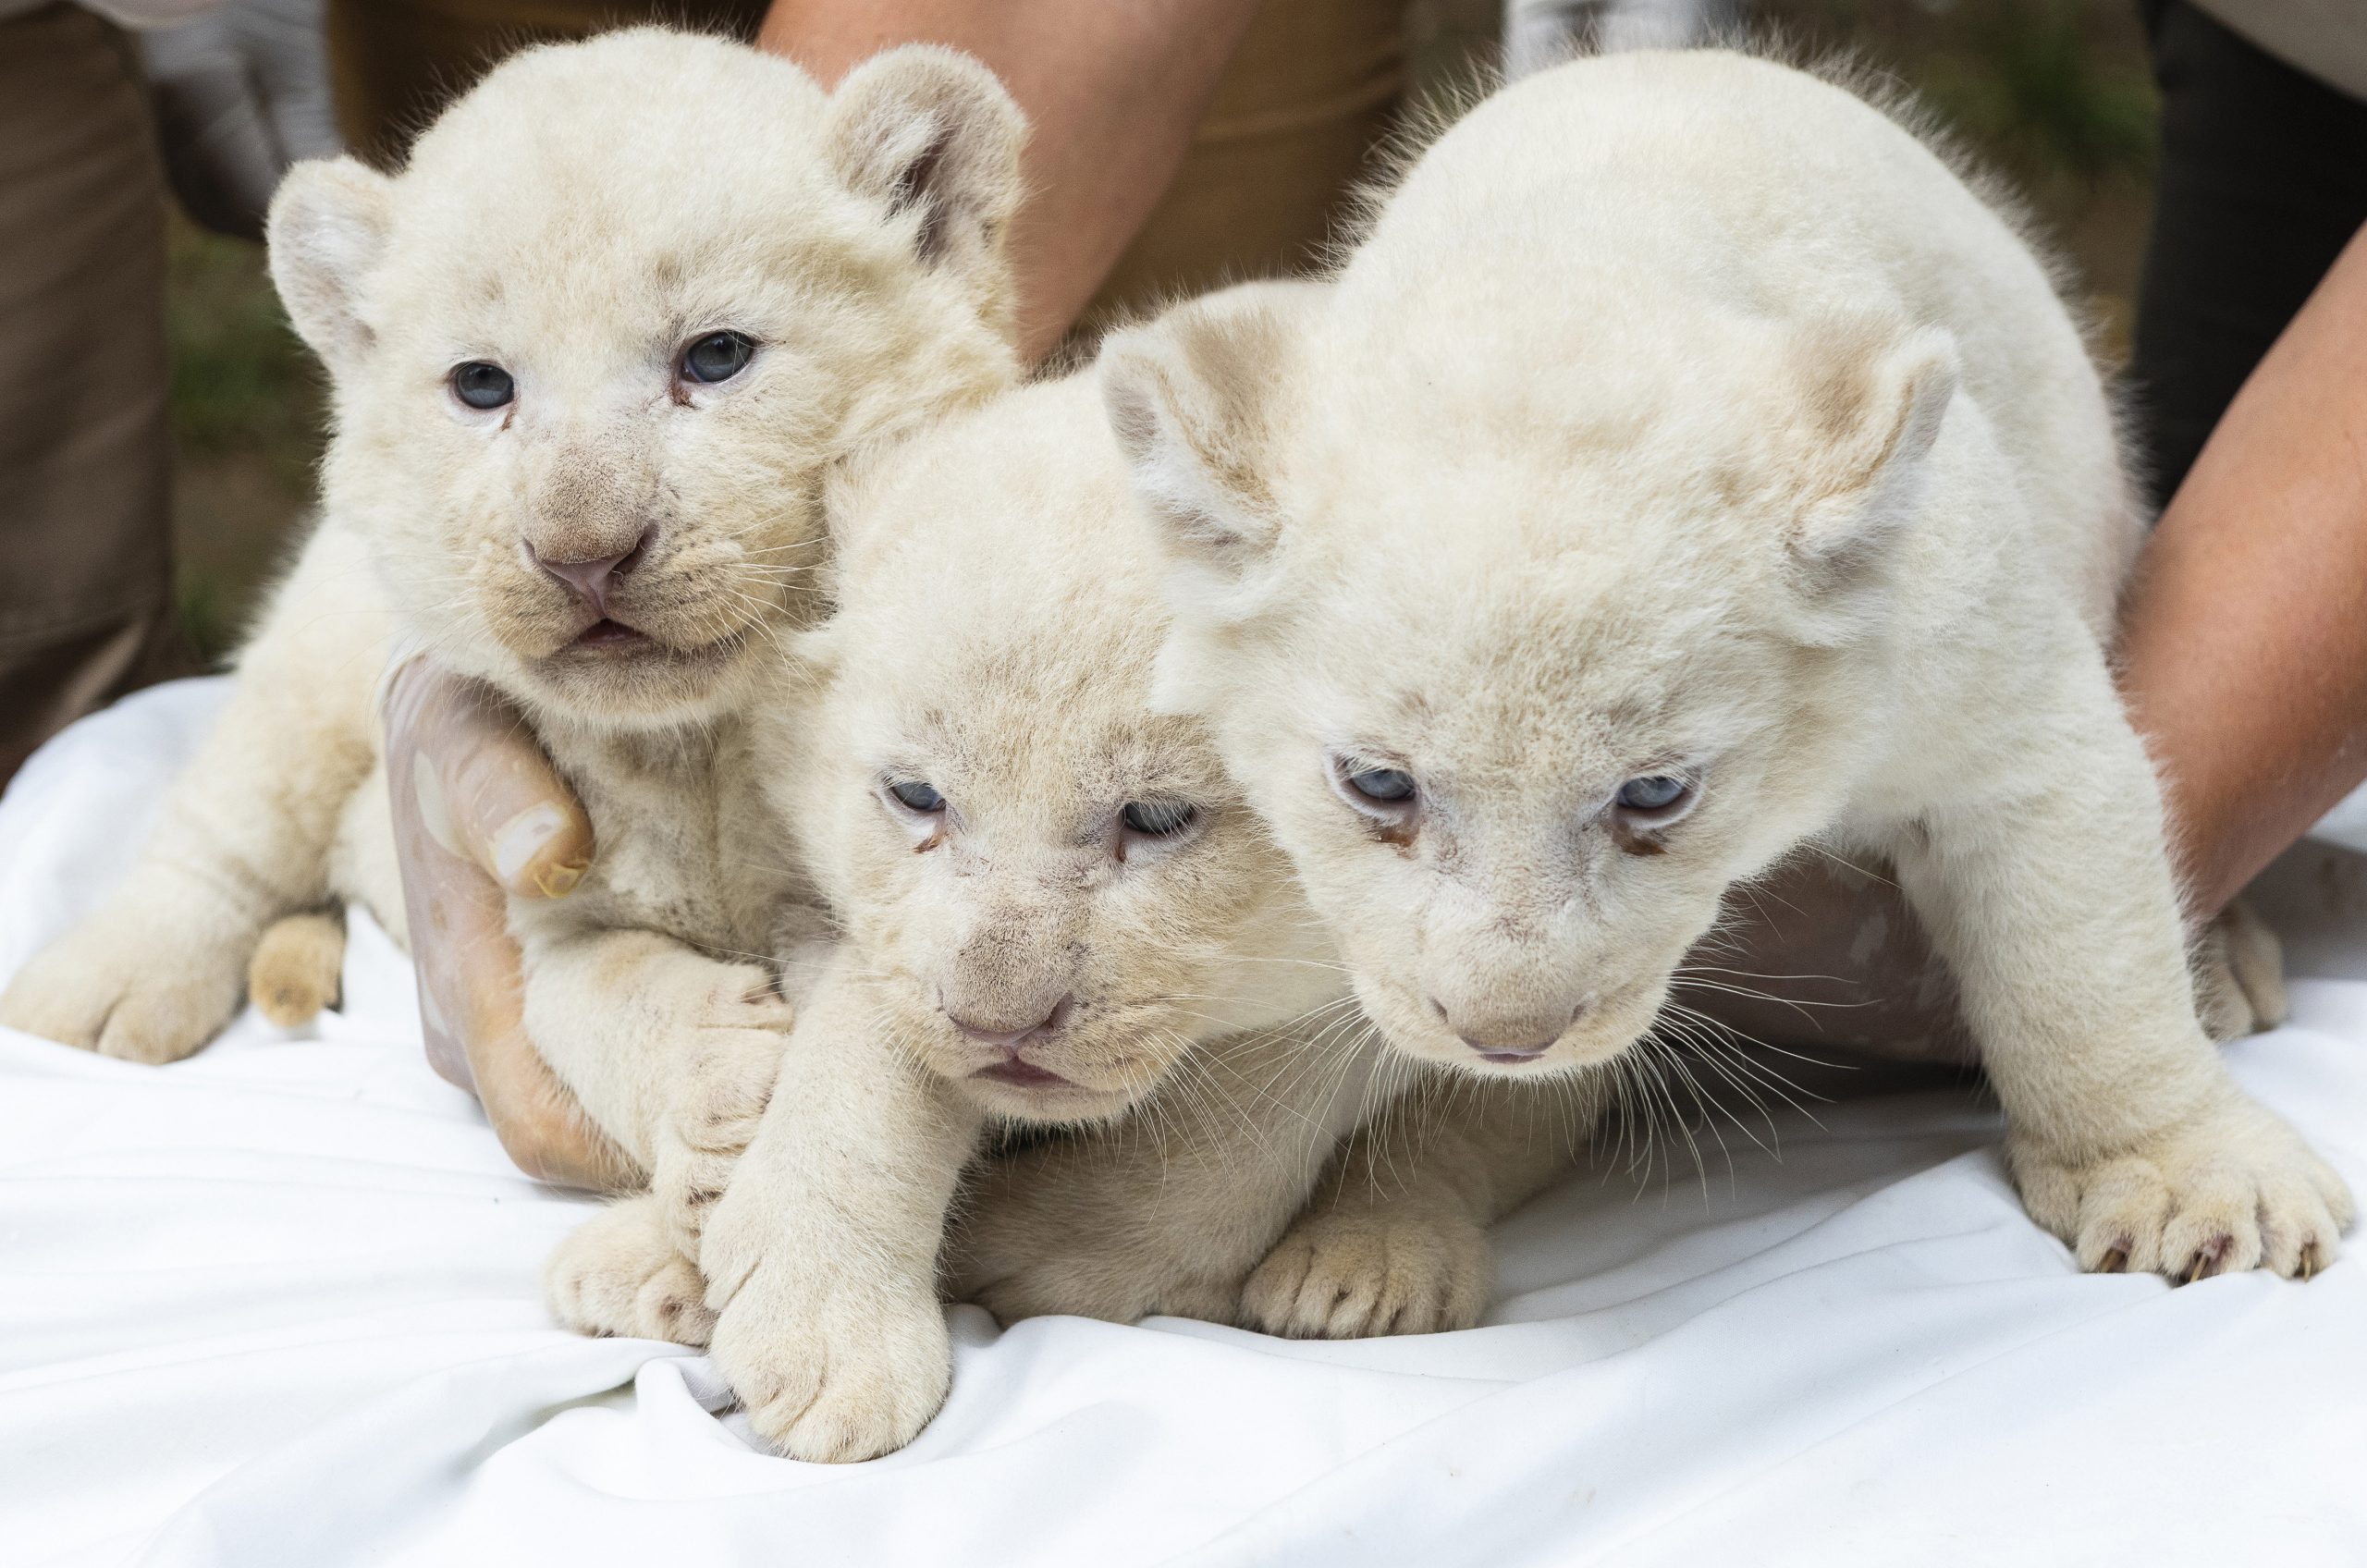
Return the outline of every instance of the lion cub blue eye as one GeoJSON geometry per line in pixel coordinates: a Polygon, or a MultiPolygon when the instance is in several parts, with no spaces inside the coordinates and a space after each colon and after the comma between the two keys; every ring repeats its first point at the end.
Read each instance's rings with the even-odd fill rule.
{"type": "Polygon", "coordinates": [[[1407,772],[1392,768],[1377,768],[1350,773],[1345,781],[1356,793],[1373,802],[1383,803],[1400,803],[1411,799],[1417,791],[1415,780],[1407,772]]]}
{"type": "Polygon", "coordinates": [[[1650,776],[1631,779],[1623,784],[1617,794],[1617,804],[1629,810],[1646,812],[1663,810],[1680,802],[1688,793],[1688,786],[1682,778],[1667,776],[1650,776]]]}
{"type": "Polygon", "coordinates": [[[1128,802],[1121,814],[1124,826],[1134,832],[1153,837],[1163,837],[1176,834],[1191,825],[1196,819],[1196,807],[1189,803],[1177,802],[1128,802]]]}
{"type": "Polygon", "coordinates": [[[909,780],[889,785],[889,791],[900,803],[914,813],[926,815],[940,811],[945,803],[943,797],[927,781],[909,780]]]}
{"type": "Polygon", "coordinates": [[[750,362],[756,347],[753,339],[739,332],[717,332],[693,342],[682,357],[682,374],[691,380],[710,384],[725,381],[739,374],[750,362]]]}
{"type": "Polygon", "coordinates": [[[514,379],[498,365],[485,361],[471,361],[458,366],[450,373],[449,383],[456,398],[468,407],[487,410],[505,406],[513,400],[515,394],[514,379]]]}

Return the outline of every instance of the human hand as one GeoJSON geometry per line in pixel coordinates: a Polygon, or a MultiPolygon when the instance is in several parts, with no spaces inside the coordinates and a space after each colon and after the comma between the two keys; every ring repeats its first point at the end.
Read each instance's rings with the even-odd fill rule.
{"type": "MultiPolygon", "coordinates": [[[[208,228],[239,238],[260,239],[264,212],[283,173],[299,159],[331,156],[342,150],[331,102],[321,0],[231,0],[185,22],[148,28],[135,34],[159,122],[159,141],[174,192],[193,218],[208,228]]],[[[153,12],[192,8],[181,0],[117,0],[117,7],[153,12]]]]}
{"type": "MultiPolygon", "coordinates": [[[[1730,890],[1721,922],[1680,966],[1670,1000],[1752,1041],[1788,1049],[1831,1047],[1907,1062],[1969,1066],[1980,1059],[1960,1012],[1956,986],[1885,865],[1862,866],[1826,855],[1797,859],[1749,888],[1730,890]]],[[[2223,1042],[2276,1026],[2286,1016],[2281,945],[2258,915],[2238,900],[2196,928],[2189,952],[2199,1015],[2212,1039],[2223,1042]]]]}
{"type": "Polygon", "coordinates": [[[540,1180],[598,1189],[634,1184],[643,1174],[587,1118],[523,1032],[520,950],[506,923],[508,897],[558,898],[574,888],[590,864],[595,847],[590,822],[513,707],[483,685],[456,677],[427,658],[413,658],[396,669],[384,699],[388,786],[428,1056],[438,1074],[478,1096],[505,1149],[521,1169],[540,1180]]]}
{"type": "Polygon", "coordinates": [[[1750,1040],[1788,1048],[1834,1047],[1910,1061],[1964,1065],[1978,1057],[1960,1015],[1956,985],[1885,865],[1846,863],[1825,854],[1797,858],[1766,877],[1729,890],[1718,926],[1690,952],[1676,973],[1668,1011],[1681,1024],[1689,1010],[1750,1040]]]}

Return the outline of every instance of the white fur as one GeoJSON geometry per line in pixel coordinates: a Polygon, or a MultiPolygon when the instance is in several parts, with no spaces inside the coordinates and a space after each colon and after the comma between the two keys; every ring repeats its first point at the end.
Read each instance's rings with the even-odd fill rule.
{"type": "MultiPolygon", "coordinates": [[[[243,655],[231,704],[166,803],[164,825],[121,890],[16,979],[0,1009],[7,1023],[112,1054],[161,1062],[193,1051],[227,1020],[265,926],[335,895],[363,899],[400,936],[374,688],[396,631],[519,703],[588,810],[600,847],[595,868],[566,900],[516,902],[529,1033],[595,1119],[653,1174],[686,1242],[728,1157],[752,1127],[789,1021],[765,959],[800,933],[803,889],[760,795],[743,716],[780,694],[790,638],[815,615],[821,492],[829,466],[940,409],[993,392],[1015,376],[1001,237],[1017,197],[1018,114],[984,67],[940,49],[891,50],[827,93],[788,61],[699,35],[643,29],[521,54],[493,72],[420,140],[405,171],[384,177],[348,160],[299,165],[273,206],[272,266],[291,317],[334,374],[336,428],[325,468],[324,519],[243,655]],[[647,641],[626,653],[576,645],[594,615],[532,558],[581,559],[624,550],[647,538],[610,604],[647,641]],[[759,345],[739,375],[709,385],[680,372],[687,344],[729,328],[759,345]],[[456,363],[495,361],[516,377],[516,400],[491,412],[463,407],[447,383],[456,363]]],[[[317,980],[321,945],[276,942],[262,965],[317,980]]]]}
{"type": "Polygon", "coordinates": [[[1363,1003],[1401,1051],[1465,1071],[1525,1078],[1616,1072],[1730,888],[1809,843],[1887,857],[1951,967],[2012,1128],[2006,1152],[2030,1209],[2091,1268],[2306,1272],[2331,1258],[2352,1204],[2340,1181],[2282,1123],[2237,1091],[2196,1022],[2156,781],[2105,668],[2114,599],[2140,533],[2106,398],[2080,339],[2028,246],[1910,133],[1835,86],[1761,60],[1710,51],[1572,63],[1509,88],[1453,129],[1417,164],[1329,293],[1293,298],[1247,321],[1186,311],[1111,341],[1101,361],[1110,408],[1169,555],[1177,628],[1161,659],[1162,700],[1203,716],[1342,944],[1363,1003]],[[1422,786],[1415,807],[1380,820],[1336,777],[1377,766],[1408,771],[1422,786]],[[1664,821],[1617,805],[1623,781],[1663,774],[1695,787],[1664,821]],[[1516,1066],[1472,1049],[1539,1049],[1516,1066]]]}
{"type": "MultiPolygon", "coordinates": [[[[1124,472],[1086,377],[1017,392],[860,465],[832,494],[832,618],[800,644],[826,683],[766,777],[843,935],[800,1018],[764,1123],[712,1217],[700,1256],[717,1314],[711,1351],[763,1434],[800,1458],[858,1459],[906,1442],[943,1397],[950,1360],[936,1289],[938,1246],[957,1183],[991,1121],[1096,1125],[1118,1117],[1185,1063],[1198,1043],[1295,1019],[1338,996],[1340,974],[1265,832],[1233,794],[1199,722],[1150,712],[1151,666],[1160,635],[1154,579],[1134,538],[1124,472]],[[963,1035],[950,1016],[1002,1030],[1045,1019],[1066,998],[1060,1026],[1020,1047],[1023,1060],[1063,1081],[1029,1087],[981,1074],[1006,1060],[1003,1047],[963,1035]],[[1190,805],[1191,826],[1164,838],[1125,827],[1129,802],[1190,805]],[[888,787],[921,781],[939,791],[942,809],[915,814],[888,787]]],[[[1292,1153],[1177,1172],[1178,1184],[1257,1216],[1213,1268],[1196,1254],[1140,1291],[1189,1290],[1195,1271],[1228,1297],[1311,1186],[1339,1124],[1311,1127],[1341,1098],[1336,1070],[1271,1096],[1300,1119],[1292,1153]]],[[[999,1230],[1004,1278],[1057,1276],[1068,1251],[1156,1221],[1122,1203],[1090,1218],[1062,1207],[1056,1235],[1016,1210],[999,1230]]],[[[1095,1155],[1052,1156],[1040,1191],[1093,1183],[1095,1155]]],[[[1191,1135],[1173,1123],[1150,1128],[1131,1169],[1160,1164],[1191,1135]]],[[[1237,1083],[1276,1084],[1247,1043],[1222,1060],[1237,1083]]],[[[1085,1280],[1061,1293],[1070,1310],[1101,1304],[1085,1280]]]]}

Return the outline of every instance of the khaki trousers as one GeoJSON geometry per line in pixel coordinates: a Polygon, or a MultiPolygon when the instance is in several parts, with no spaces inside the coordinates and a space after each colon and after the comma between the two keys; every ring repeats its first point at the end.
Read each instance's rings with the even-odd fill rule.
{"type": "Polygon", "coordinates": [[[117,28],[80,9],[58,4],[0,22],[0,783],[48,734],[132,687],[179,670],[179,645],[170,615],[169,475],[164,301],[163,177],[129,43],[117,28]]]}

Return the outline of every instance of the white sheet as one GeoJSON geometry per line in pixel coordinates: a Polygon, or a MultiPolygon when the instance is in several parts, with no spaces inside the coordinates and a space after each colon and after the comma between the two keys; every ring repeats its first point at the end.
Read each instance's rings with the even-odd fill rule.
{"type": "MultiPolygon", "coordinates": [[[[1748,1150],[1703,1187],[1580,1178],[1502,1227],[1503,1279],[1487,1327],[1462,1335],[1305,1345],[1174,1319],[1129,1328],[1051,1318],[1000,1332],[975,1308],[953,1308],[959,1355],[950,1404],[911,1450],[862,1467],[810,1467],[753,1452],[699,1360],[664,1344],[577,1340],[546,1324],[534,1285],[542,1254],[584,1210],[512,1172],[471,1105],[424,1069],[402,961],[372,932],[354,943],[347,1014],[292,1042],[250,1017],[190,1062],[147,1070],[0,1034],[0,1562],[284,1565],[522,1563],[1112,1564],[2042,1563],[2367,1561],[2367,1272],[2348,1259],[2306,1287],[2248,1275],[2175,1291],[2152,1278],[2085,1277],[2020,1214],[1995,1155],[1996,1119],[1961,1095],[1858,1101],[1784,1126],[1780,1164],[1748,1150]]],[[[151,692],[77,729],[34,761],[0,806],[0,974],[90,899],[137,840],[148,804],[218,693],[196,684],[151,692]]],[[[2296,986],[2297,1023],[2229,1053],[2243,1082],[2291,1117],[2367,1193],[2367,982],[2325,978],[2296,986]]],[[[2326,906],[2323,869],[2301,875],[2295,906],[2326,906]]],[[[2357,923],[2319,954],[2367,952],[2357,923]]]]}

